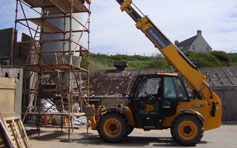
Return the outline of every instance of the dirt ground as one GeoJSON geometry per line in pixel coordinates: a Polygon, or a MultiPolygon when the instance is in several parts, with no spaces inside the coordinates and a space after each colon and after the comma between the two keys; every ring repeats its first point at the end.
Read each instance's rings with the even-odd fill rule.
{"type": "MultiPolygon", "coordinates": [[[[105,143],[98,135],[97,131],[93,131],[89,129],[89,131],[87,134],[87,129],[84,127],[73,131],[71,135],[71,143],[65,142],[61,142],[68,139],[68,135],[64,130],[63,132],[58,129],[49,129],[43,128],[39,137],[37,133],[34,129],[30,128],[26,128],[30,141],[32,148],[70,148],[87,147],[91,148],[124,147],[134,148],[137,147],[167,147],[172,148],[183,147],[173,141],[170,134],[170,130],[166,130],[158,131],[160,130],[146,131],[136,129],[123,141],[120,143],[105,143]]],[[[201,148],[237,148],[237,125],[223,125],[219,128],[214,130],[206,131],[200,143],[194,147],[201,148]]]]}

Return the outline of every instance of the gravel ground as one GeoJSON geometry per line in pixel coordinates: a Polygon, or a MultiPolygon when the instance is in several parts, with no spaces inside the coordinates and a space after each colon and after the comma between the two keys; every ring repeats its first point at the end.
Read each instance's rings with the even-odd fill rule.
{"type": "MultiPolygon", "coordinates": [[[[105,143],[99,136],[97,131],[89,130],[87,134],[87,129],[84,127],[73,131],[71,135],[71,142],[60,142],[68,139],[68,134],[64,131],[60,131],[56,129],[49,129],[43,128],[39,137],[36,131],[30,128],[26,128],[30,141],[32,148],[70,148],[87,147],[91,148],[124,147],[134,148],[137,147],[167,147],[172,148],[183,147],[173,141],[170,134],[170,130],[164,130],[158,131],[160,130],[144,131],[139,129],[135,129],[125,140],[120,143],[105,143]]],[[[224,125],[219,128],[214,130],[206,131],[200,143],[194,147],[201,148],[237,148],[237,125],[224,125]]]]}

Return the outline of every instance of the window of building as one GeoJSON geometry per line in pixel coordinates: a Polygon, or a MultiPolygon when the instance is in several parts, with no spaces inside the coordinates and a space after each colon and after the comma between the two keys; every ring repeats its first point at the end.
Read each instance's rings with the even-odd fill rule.
{"type": "Polygon", "coordinates": [[[192,45],[192,51],[195,51],[196,48],[195,45],[192,45]]]}
{"type": "Polygon", "coordinates": [[[206,52],[209,52],[209,48],[210,47],[206,46],[206,52]]]}

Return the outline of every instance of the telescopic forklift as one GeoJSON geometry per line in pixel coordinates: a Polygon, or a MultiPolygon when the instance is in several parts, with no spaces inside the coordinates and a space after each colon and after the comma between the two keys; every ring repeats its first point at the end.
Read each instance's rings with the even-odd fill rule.
{"type": "Polygon", "coordinates": [[[112,108],[107,108],[104,106],[99,106],[96,112],[92,114],[90,110],[94,110],[94,105],[88,106],[88,116],[91,122],[92,129],[97,130],[101,138],[108,142],[119,142],[128,136],[132,132],[134,128],[144,129],[145,131],[152,130],[160,130],[170,128],[173,139],[182,145],[194,145],[200,142],[204,131],[205,131],[217,128],[221,126],[222,112],[222,104],[220,99],[210,87],[205,77],[196,67],[153,23],[148,17],[140,14],[137,7],[133,4],[132,0],[116,0],[120,5],[121,11],[124,11],[135,21],[137,29],[141,30],[145,35],[164,56],[168,64],[176,69],[181,74],[182,79],[178,74],[172,73],[161,73],[150,75],[142,75],[137,77],[129,95],[129,103],[127,107],[122,104],[118,104],[112,108]],[[186,79],[186,82],[196,97],[190,97],[188,94],[182,78],[186,79]],[[156,93],[158,89],[160,93],[156,93]]]}

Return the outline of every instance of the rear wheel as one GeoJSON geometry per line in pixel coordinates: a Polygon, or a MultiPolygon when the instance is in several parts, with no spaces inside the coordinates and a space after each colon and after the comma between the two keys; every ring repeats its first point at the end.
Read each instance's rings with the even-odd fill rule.
{"type": "Polygon", "coordinates": [[[127,131],[126,124],[126,120],[122,115],[115,113],[108,113],[104,115],[103,115],[100,120],[98,126],[98,130],[99,134],[103,140],[104,139],[107,142],[120,142],[126,135],[127,131]]]}
{"type": "Polygon", "coordinates": [[[184,115],[177,118],[172,125],[171,129],[171,133],[174,140],[179,143],[183,145],[193,146],[193,145],[197,144],[201,140],[203,133],[203,127],[201,121],[197,118],[191,115],[184,115]]]}

